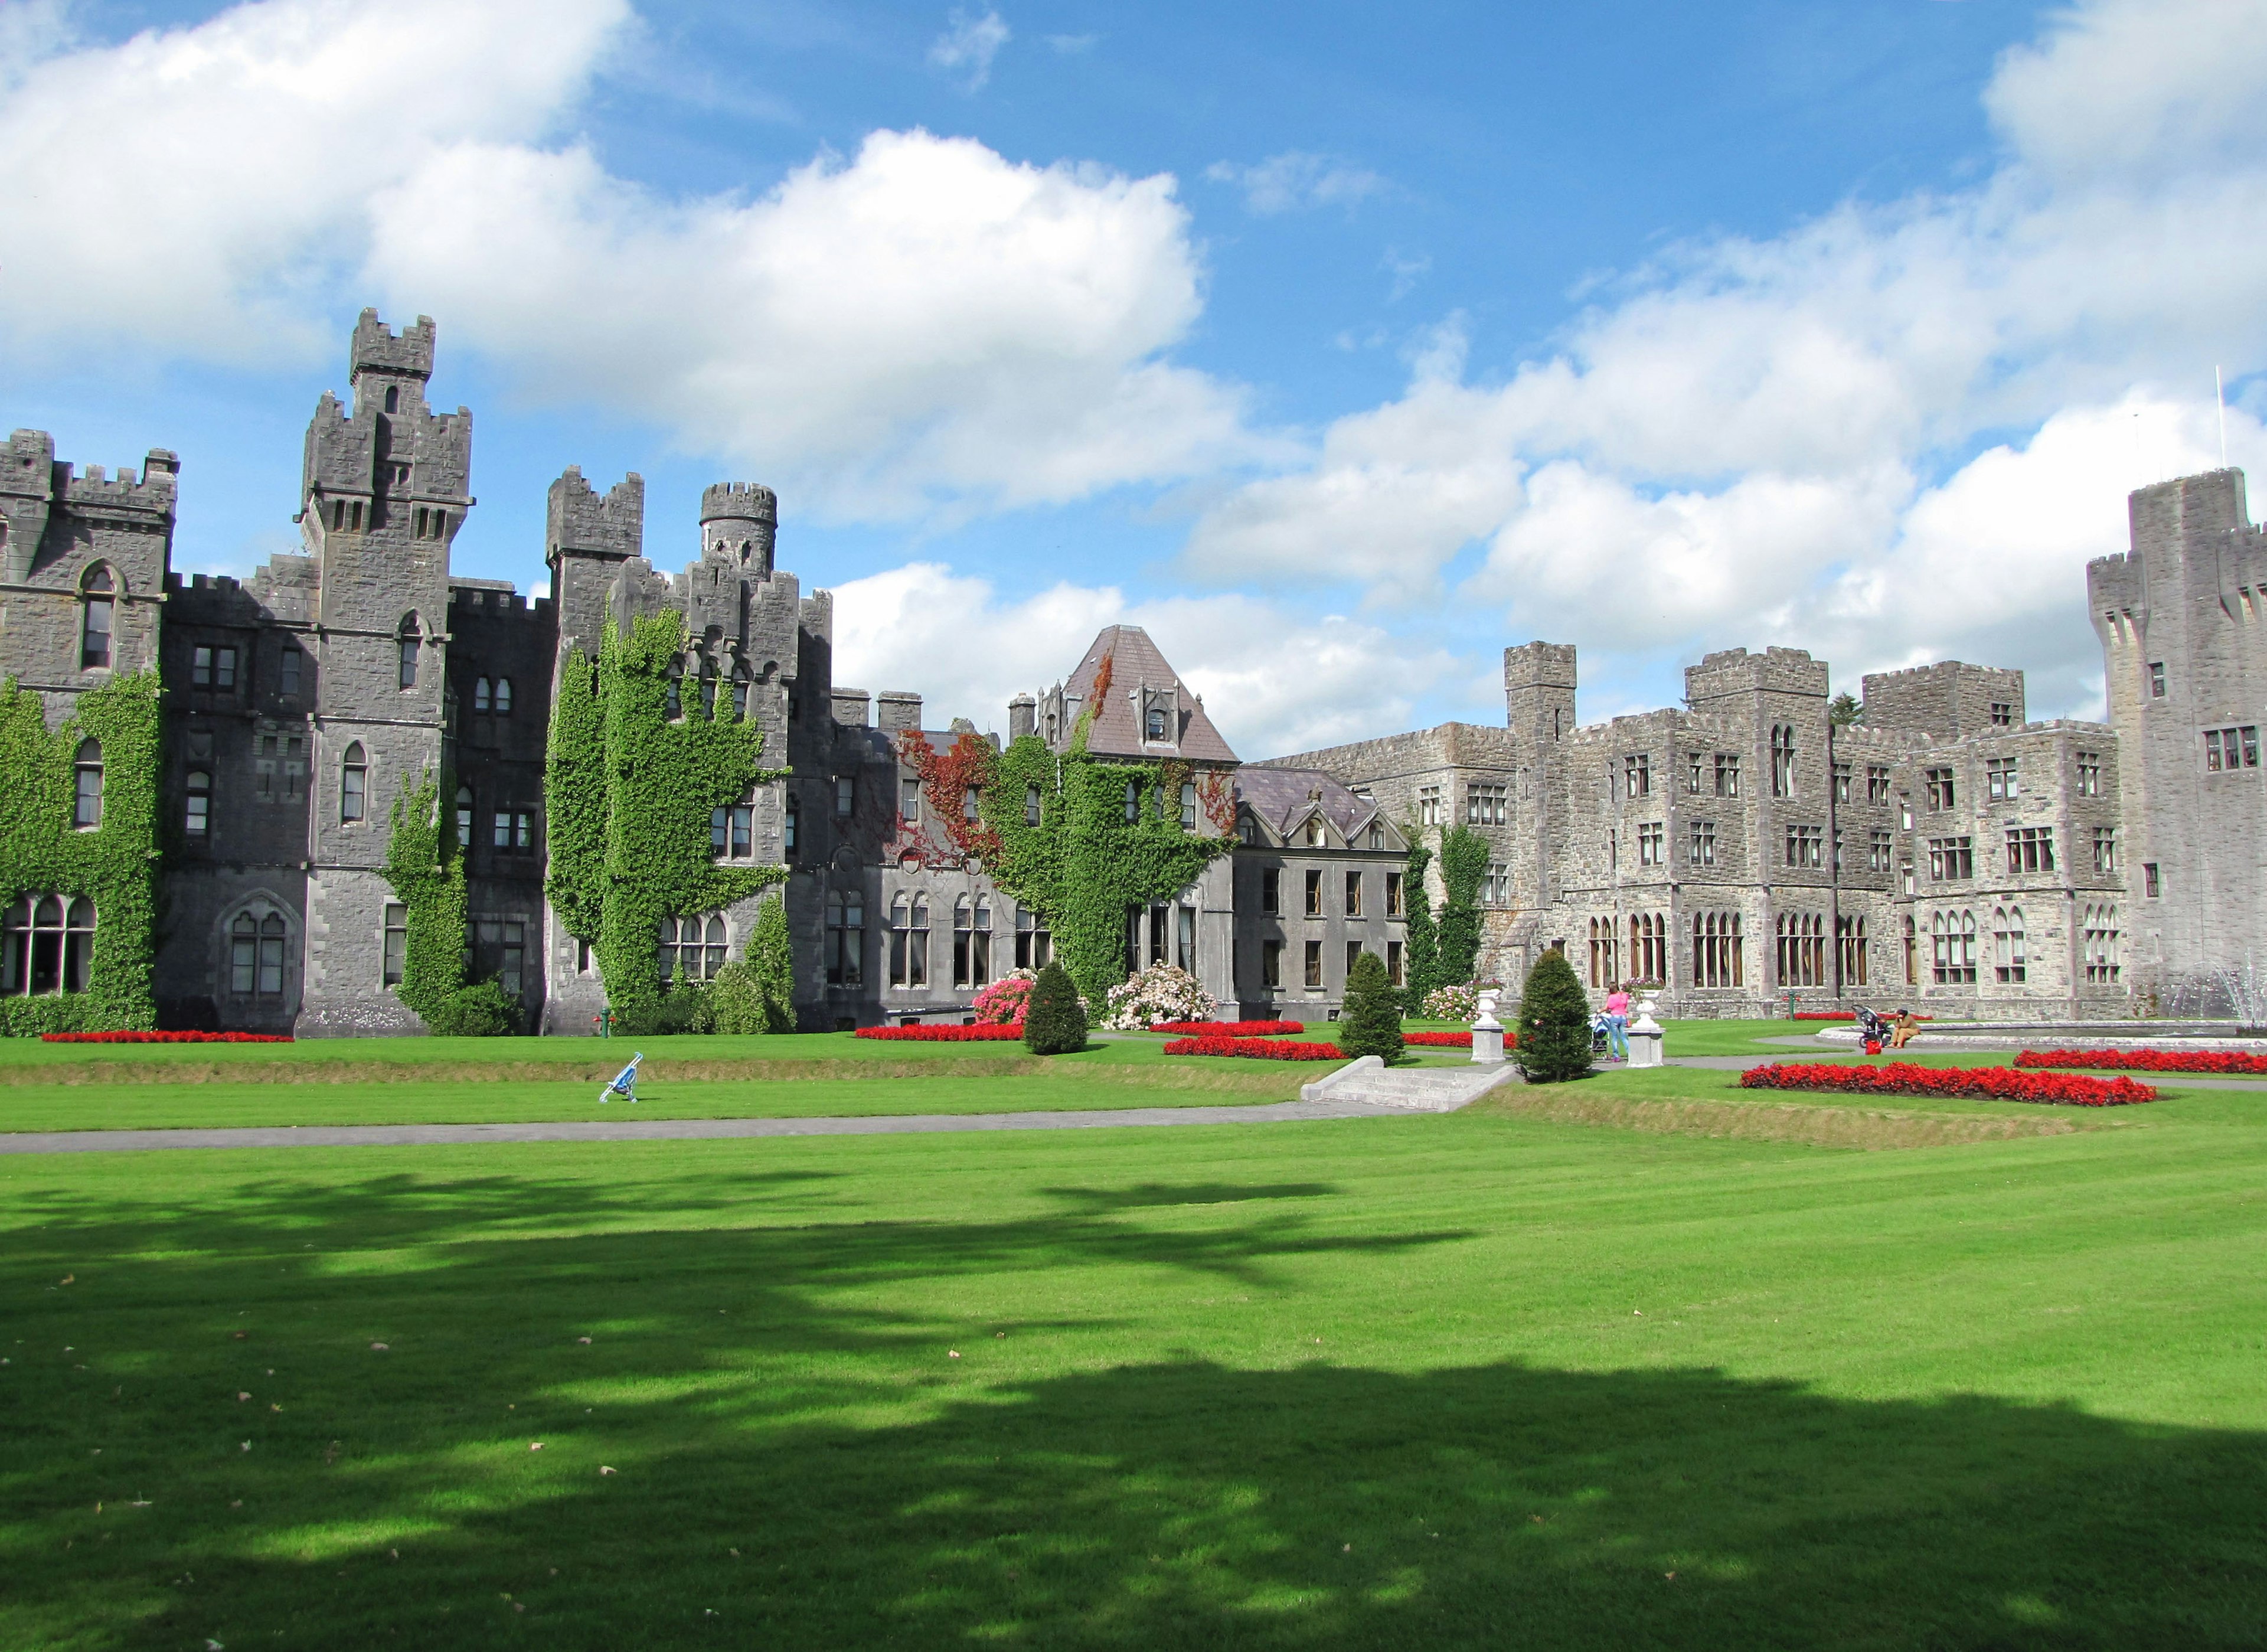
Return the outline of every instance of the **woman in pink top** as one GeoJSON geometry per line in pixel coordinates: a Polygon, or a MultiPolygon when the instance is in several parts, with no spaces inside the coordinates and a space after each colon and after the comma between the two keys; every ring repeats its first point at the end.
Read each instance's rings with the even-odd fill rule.
{"type": "Polygon", "coordinates": [[[1605,1001],[1604,1015],[1609,1040],[1609,1054],[1611,1058],[1627,1061],[1629,1053],[1626,1039],[1631,1000],[1628,991],[1618,985],[1609,994],[1605,1001]]]}

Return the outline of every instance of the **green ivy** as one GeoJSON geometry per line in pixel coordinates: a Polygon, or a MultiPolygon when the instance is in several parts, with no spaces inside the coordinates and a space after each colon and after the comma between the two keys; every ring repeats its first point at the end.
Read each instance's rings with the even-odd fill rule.
{"type": "Polygon", "coordinates": [[[443,1018],[444,1008],[466,984],[464,958],[467,907],[466,869],[452,823],[444,827],[440,804],[444,783],[429,772],[417,789],[394,801],[386,861],[380,872],[406,910],[406,955],[402,981],[394,989],[401,1002],[429,1024],[443,1018]]]}
{"type": "Polygon", "coordinates": [[[1035,735],[1014,740],[993,767],[990,781],[979,789],[979,813],[999,844],[987,867],[995,885],[1018,902],[1047,915],[1057,956],[1089,1003],[1098,1005],[1124,978],[1127,909],[1172,897],[1192,883],[1209,862],[1236,847],[1233,836],[1202,836],[1180,826],[1179,785],[1191,773],[1186,764],[1129,762],[1090,757],[1078,738],[1060,755],[1035,735]],[[1028,798],[1038,789],[1041,818],[1035,826],[1027,820],[1028,798]],[[1136,819],[1126,819],[1126,787],[1134,787],[1136,819]]]}
{"type": "Polygon", "coordinates": [[[8,999],[0,1021],[11,1033],[73,1030],[146,1030],[156,1025],[152,986],[159,882],[160,686],[154,670],[121,677],[79,697],[70,716],[53,734],[47,730],[40,695],[21,692],[12,678],[0,684],[0,895],[9,901],[48,892],[92,898],[97,914],[86,991],[35,999],[8,999]],[[75,755],[83,739],[99,740],[104,767],[103,805],[99,827],[75,829],[75,755]]]}
{"type": "Polygon", "coordinates": [[[1478,903],[1478,892],[1488,865],[1489,848],[1485,837],[1467,826],[1458,825],[1442,830],[1439,852],[1444,890],[1442,907],[1438,921],[1437,966],[1443,984],[1461,985],[1474,980],[1481,933],[1481,915],[1478,903]]]}
{"type": "Polygon", "coordinates": [[[1404,826],[1404,835],[1409,846],[1405,875],[1405,931],[1407,952],[1405,1001],[1409,1013],[1420,1014],[1427,996],[1443,983],[1438,958],[1438,936],[1426,877],[1434,854],[1424,841],[1420,829],[1412,821],[1404,826]]]}
{"type": "Polygon", "coordinates": [[[569,933],[593,944],[610,1005],[627,1014],[648,1012],[665,995],[657,946],[664,917],[711,912],[745,899],[785,878],[787,868],[721,866],[710,859],[710,812],[787,772],[762,767],[763,731],[755,720],[734,720],[728,695],[719,694],[723,716],[704,710],[690,694],[678,718],[668,715],[669,671],[686,646],[684,616],[664,612],[603,636],[595,673],[570,658],[551,725],[546,789],[552,851],[547,892],[569,933]]]}

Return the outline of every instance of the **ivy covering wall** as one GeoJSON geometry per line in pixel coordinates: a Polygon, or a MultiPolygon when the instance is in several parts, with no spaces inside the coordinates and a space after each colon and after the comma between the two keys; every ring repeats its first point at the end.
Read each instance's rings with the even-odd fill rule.
{"type": "Polygon", "coordinates": [[[1444,896],[1438,922],[1438,966],[1442,984],[1461,985],[1474,980],[1481,936],[1481,914],[1477,898],[1488,865],[1489,848],[1485,837],[1467,826],[1461,825],[1446,827],[1441,834],[1439,855],[1444,896]]]}
{"type": "Polygon", "coordinates": [[[156,1024],[153,978],[160,855],[158,825],[161,739],[158,677],[154,670],[123,676],[79,697],[70,718],[50,734],[40,695],[20,691],[12,678],[0,686],[0,904],[48,893],[92,898],[97,912],[85,991],[0,1001],[0,1026],[18,1036],[48,1031],[149,1029],[156,1024]],[[84,830],[75,827],[76,753],[89,737],[100,742],[103,779],[100,825],[84,830]]]}
{"type": "Polygon", "coordinates": [[[657,964],[660,926],[664,918],[714,912],[785,880],[785,866],[720,865],[710,858],[711,811],[737,801],[754,785],[783,778],[787,771],[763,767],[764,732],[757,721],[733,718],[729,694],[719,694],[715,713],[687,692],[680,716],[668,715],[669,672],[686,648],[684,616],[664,612],[604,635],[594,671],[569,660],[550,724],[546,789],[551,850],[547,893],[569,932],[592,945],[610,1005],[632,1014],[657,1003],[667,986],[657,964]]]}
{"type": "Polygon", "coordinates": [[[1085,750],[1082,721],[1067,752],[1058,754],[1036,735],[1020,737],[997,753],[981,738],[966,733],[943,754],[912,731],[900,738],[901,757],[922,779],[929,814],[960,855],[979,858],[1001,892],[1046,915],[1057,956],[1089,1003],[1099,1004],[1125,977],[1127,909],[1171,899],[1195,881],[1210,861],[1235,848],[1233,786],[1229,776],[1172,760],[1145,763],[1094,757],[1085,750]],[[1185,829],[1180,822],[1183,784],[1198,788],[1200,825],[1208,821],[1219,835],[1185,829]],[[977,815],[970,819],[965,803],[970,789],[977,793],[977,815]],[[1028,818],[1036,799],[1039,819],[1028,818]]]}
{"type": "Polygon", "coordinates": [[[444,792],[453,797],[455,789],[429,773],[418,788],[394,801],[387,858],[381,873],[406,910],[406,954],[402,980],[394,990],[402,1003],[429,1024],[439,1020],[447,1003],[466,985],[464,960],[467,903],[465,863],[451,821],[444,829],[439,803],[444,792]]]}
{"type": "Polygon", "coordinates": [[[1402,828],[1408,848],[1405,880],[1405,933],[1408,951],[1405,1002],[1410,1013],[1418,1013],[1431,993],[1444,983],[1439,963],[1437,930],[1426,876],[1434,855],[1423,840],[1420,828],[1412,821],[1402,828]]]}

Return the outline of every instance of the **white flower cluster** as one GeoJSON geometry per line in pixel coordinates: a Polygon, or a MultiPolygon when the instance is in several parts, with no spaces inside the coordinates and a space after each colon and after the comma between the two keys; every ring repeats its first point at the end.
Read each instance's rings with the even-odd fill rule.
{"type": "Polygon", "coordinates": [[[1479,1011],[1475,984],[1468,984],[1441,987],[1427,995],[1421,1009],[1422,1018],[1469,1024],[1477,1019],[1479,1011]]]}
{"type": "Polygon", "coordinates": [[[1201,987],[1196,976],[1178,966],[1160,964],[1138,973],[1108,993],[1106,1017],[1102,1024],[1111,1030],[1140,1031],[1159,1023],[1218,1019],[1222,1006],[1201,987]]]}

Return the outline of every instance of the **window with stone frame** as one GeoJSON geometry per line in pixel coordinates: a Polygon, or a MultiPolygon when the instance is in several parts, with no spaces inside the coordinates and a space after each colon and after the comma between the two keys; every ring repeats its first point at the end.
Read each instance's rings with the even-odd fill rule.
{"type": "Polygon", "coordinates": [[[1262,940],[1260,946],[1261,985],[1267,988],[1280,988],[1281,985],[1281,957],[1284,944],[1280,940],[1262,940]]]}
{"type": "Polygon", "coordinates": [[[1931,919],[1932,971],[1934,982],[1941,985],[1974,984],[1977,978],[1977,924],[1972,912],[1938,911],[1931,919]]]}
{"type": "Polygon", "coordinates": [[[2115,875],[2119,870],[2117,827],[2098,826],[2093,828],[2093,864],[2095,872],[2099,875],[2115,875]]]}
{"type": "Polygon", "coordinates": [[[1963,835],[1927,840],[1931,880],[1937,882],[1966,880],[1973,877],[1972,838],[1963,835]]]}
{"type": "Polygon", "coordinates": [[[1664,986],[1667,981],[1668,919],[1665,914],[1644,914],[1628,917],[1630,978],[1643,986],[1664,986]]]}
{"type": "Polygon", "coordinates": [[[1492,907],[1502,907],[1511,905],[1511,877],[1508,864],[1501,863],[1491,863],[1484,875],[1481,891],[1481,905],[1492,907]]]}
{"type": "Polygon", "coordinates": [[[1665,822],[1655,821],[1639,824],[1636,827],[1640,865],[1644,866],[1657,866],[1665,864],[1665,822]]]}
{"type": "Polygon", "coordinates": [[[1389,940],[1386,944],[1385,963],[1390,985],[1398,988],[1405,985],[1405,943],[1396,940],[1389,940]]]}
{"type": "Polygon", "coordinates": [[[1466,824],[1503,826],[1508,819],[1508,789],[1507,785],[1479,783],[1468,786],[1466,795],[1466,824]]]}
{"type": "Polygon", "coordinates": [[[686,980],[712,980],[726,962],[729,950],[729,934],[722,914],[711,914],[663,917],[660,929],[659,970],[664,981],[676,979],[680,972],[686,980]]]}
{"type": "Polygon", "coordinates": [[[847,891],[830,891],[825,899],[823,966],[828,986],[856,988],[863,985],[863,892],[853,888],[847,891]]]}
{"type": "Polygon", "coordinates": [[[1895,841],[1893,833],[1888,829],[1877,828],[1871,831],[1869,836],[1868,871],[1888,874],[1895,870],[1895,841]]]}
{"type": "Polygon", "coordinates": [[[711,811],[711,859],[741,861],[753,858],[752,825],[754,806],[752,790],[738,801],[711,811]]]}
{"type": "Polygon", "coordinates": [[[2205,768],[2212,772],[2257,767],[2259,748],[2256,725],[2205,731],[2205,768]]]}
{"type": "Polygon", "coordinates": [[[1832,783],[1835,801],[1838,804],[1847,804],[1852,801],[1852,794],[1853,772],[1852,763],[1838,760],[1832,764],[1832,783]]]}
{"type": "Polygon", "coordinates": [[[101,748],[99,740],[90,738],[81,741],[74,758],[74,828],[79,830],[97,830],[101,825],[104,787],[104,769],[101,748]]]}
{"type": "Polygon", "coordinates": [[[383,921],[382,985],[399,986],[405,978],[407,942],[407,907],[400,903],[387,903],[384,908],[383,921]]]}
{"type": "Polygon", "coordinates": [[[286,925],[281,915],[271,911],[261,917],[250,911],[240,913],[230,926],[230,991],[237,996],[278,996],[284,991],[286,925]]]}
{"type": "MultiPolygon", "coordinates": [[[[524,988],[528,922],[523,918],[505,917],[477,920],[471,927],[471,941],[477,945],[477,962],[473,972],[493,978],[510,997],[521,997],[524,988]]],[[[712,976],[715,969],[708,965],[709,949],[701,951],[699,962],[712,976]]],[[[723,929],[721,916],[710,920],[720,937],[723,929]]],[[[715,950],[716,966],[721,966],[722,941],[715,950]]]]}
{"type": "Polygon", "coordinates": [[[1267,867],[1260,870],[1260,889],[1259,909],[1265,914],[1280,914],[1281,910],[1280,895],[1280,884],[1281,873],[1280,868],[1267,867]]]}
{"type": "Polygon", "coordinates": [[[183,823],[185,834],[191,840],[200,842],[208,841],[210,833],[213,792],[213,776],[208,770],[198,769],[188,772],[186,782],[186,800],[183,823]]]}
{"type": "Polygon", "coordinates": [[[44,995],[86,990],[91,980],[92,946],[96,922],[96,907],[90,898],[50,893],[21,897],[11,904],[0,921],[0,993],[8,995],[44,995]]]}
{"type": "Polygon", "coordinates": [[[1318,917],[1324,915],[1323,895],[1323,872],[1318,870],[1308,870],[1305,874],[1305,916],[1318,917]]]}
{"type": "Polygon", "coordinates": [[[2025,827],[2006,829],[2007,870],[2010,875],[2036,872],[2051,872],[2056,870],[2052,827],[2025,827]]]}
{"type": "Polygon", "coordinates": [[[1610,988],[1620,983],[1618,940],[1614,920],[1610,917],[1592,917],[1588,921],[1589,958],[1589,985],[1594,988],[1610,988]]]}
{"type": "Polygon", "coordinates": [[[2161,890],[2159,864],[2155,863],[2146,863],[2143,864],[2145,898],[2160,899],[2161,890]]]}
{"type": "Polygon", "coordinates": [[[2147,666],[2150,695],[2153,698],[2164,698],[2168,691],[2166,667],[2164,662],[2152,662],[2147,666]]]}
{"type": "Polygon", "coordinates": [[[1797,868],[1817,868],[1823,866],[1824,827],[1816,825],[1788,824],[1786,828],[1786,865],[1797,868]]]}
{"type": "Polygon", "coordinates": [[[455,826],[458,846],[461,849],[469,849],[473,845],[475,828],[474,795],[469,786],[459,786],[455,797],[455,826]]]}
{"type": "Polygon", "coordinates": [[[1704,754],[1698,752],[1688,752],[1687,756],[1687,793],[1692,795],[1699,795],[1703,789],[1704,770],[1704,754]]]}
{"type": "Polygon", "coordinates": [[[855,777],[842,776],[836,779],[834,784],[834,813],[838,819],[847,819],[853,815],[855,810],[855,777]]]}
{"type": "Polygon", "coordinates": [[[1696,912],[1691,918],[1692,962],[1691,984],[1697,988],[1740,988],[1744,986],[1743,942],[1741,914],[1735,911],[1696,912]]]}
{"type": "Polygon", "coordinates": [[[1994,908],[1992,919],[1995,980],[2001,984],[2021,984],[2027,980],[2026,936],[2023,914],[2020,906],[1994,908]]]}
{"type": "Polygon", "coordinates": [[[402,692],[415,688],[418,681],[420,640],[415,615],[404,615],[398,631],[398,647],[399,659],[398,686],[402,692]]]}
{"type": "Polygon", "coordinates": [[[1420,786],[1418,789],[1419,824],[1423,826],[1437,826],[1443,824],[1442,814],[1442,789],[1439,785],[1420,786]]]}
{"type": "Polygon", "coordinates": [[[1836,926],[1841,985],[1845,988],[1867,986],[1869,965],[1867,919],[1861,914],[1837,918],[1836,926]]]}
{"type": "Polygon", "coordinates": [[[892,897],[889,920],[889,986],[900,989],[925,988],[928,980],[928,910],[926,894],[900,891],[892,897]]]}
{"type": "Polygon", "coordinates": [[[1020,969],[1042,970],[1052,961],[1052,934],[1049,921],[1044,914],[1031,907],[1018,907],[1015,921],[1015,966],[1020,969]]]}
{"type": "Polygon", "coordinates": [[[349,744],[341,758],[341,817],[342,824],[360,821],[365,819],[367,808],[367,760],[363,745],[357,740],[349,744]]]}
{"type": "Polygon", "coordinates": [[[782,860],[790,863],[796,859],[798,843],[799,805],[796,798],[791,795],[785,799],[783,809],[782,834],[782,860]]]}
{"type": "Polygon", "coordinates": [[[1825,924],[1823,914],[1789,911],[1776,915],[1778,984],[1782,988],[1826,985],[1825,924]]]}
{"type": "Polygon", "coordinates": [[[284,699],[296,699],[302,693],[302,672],[304,652],[297,646],[287,642],[281,650],[279,664],[278,694],[284,699]]]}
{"type": "Polygon", "coordinates": [[[1985,760],[1986,800],[1994,802],[2012,800],[2021,796],[2019,760],[2015,756],[1995,758],[1985,760]]]}
{"type": "MultiPolygon", "coordinates": [[[[113,659],[115,584],[108,568],[98,563],[85,574],[81,587],[82,598],[80,669],[110,668],[113,659]]],[[[0,533],[0,542],[4,542],[4,535],[0,533]]]]}
{"type": "Polygon", "coordinates": [[[2088,905],[2081,909],[2082,955],[2087,982],[2091,985],[2110,985],[2119,981],[2121,971],[2121,943],[2117,908],[2111,904],[2088,905]]]}
{"type": "Polygon", "coordinates": [[[1926,807],[1933,812],[1952,810],[1955,805],[1955,770],[1949,767],[1931,767],[1924,771],[1926,807]]]}
{"type": "Polygon", "coordinates": [[[1385,915],[1390,918],[1398,918],[1405,915],[1405,900],[1404,886],[1404,873],[1390,870],[1385,875],[1385,915]]]}
{"type": "Polygon", "coordinates": [[[1771,731],[1772,778],[1772,796],[1779,797],[1793,797],[1795,789],[1794,732],[1791,725],[1774,724],[1771,731]]]}
{"type": "Polygon", "coordinates": [[[1366,916],[1363,902],[1363,877],[1360,870],[1348,870],[1344,876],[1345,916],[1350,919],[1359,919],[1366,916]]]}
{"type": "Polygon", "coordinates": [[[1735,798],[1740,795],[1741,759],[1737,753],[1716,753],[1713,760],[1714,796],[1735,798]]]}
{"type": "Polygon", "coordinates": [[[1688,854],[1689,863],[1697,866],[1713,866],[1716,863],[1717,838],[1715,822],[1704,820],[1689,821],[1688,854]]]}
{"type": "Polygon", "coordinates": [[[1891,770],[1888,766],[1867,765],[1866,768],[1867,782],[1867,803],[1873,805],[1887,805],[1891,800],[1891,770]]]}
{"type": "Polygon", "coordinates": [[[1303,973],[1304,986],[1311,989],[1319,989],[1324,986],[1323,966],[1323,943],[1318,940],[1309,940],[1304,943],[1303,973]]]}
{"type": "Polygon", "coordinates": [[[2101,780],[2101,756],[2096,753],[2079,752],[2074,754],[2077,793],[2082,797],[2100,796],[2101,780]]]}
{"type": "Polygon", "coordinates": [[[1651,795],[1651,772],[1649,753],[1625,755],[1624,763],[1625,797],[1631,799],[1647,797],[1651,795]]]}

